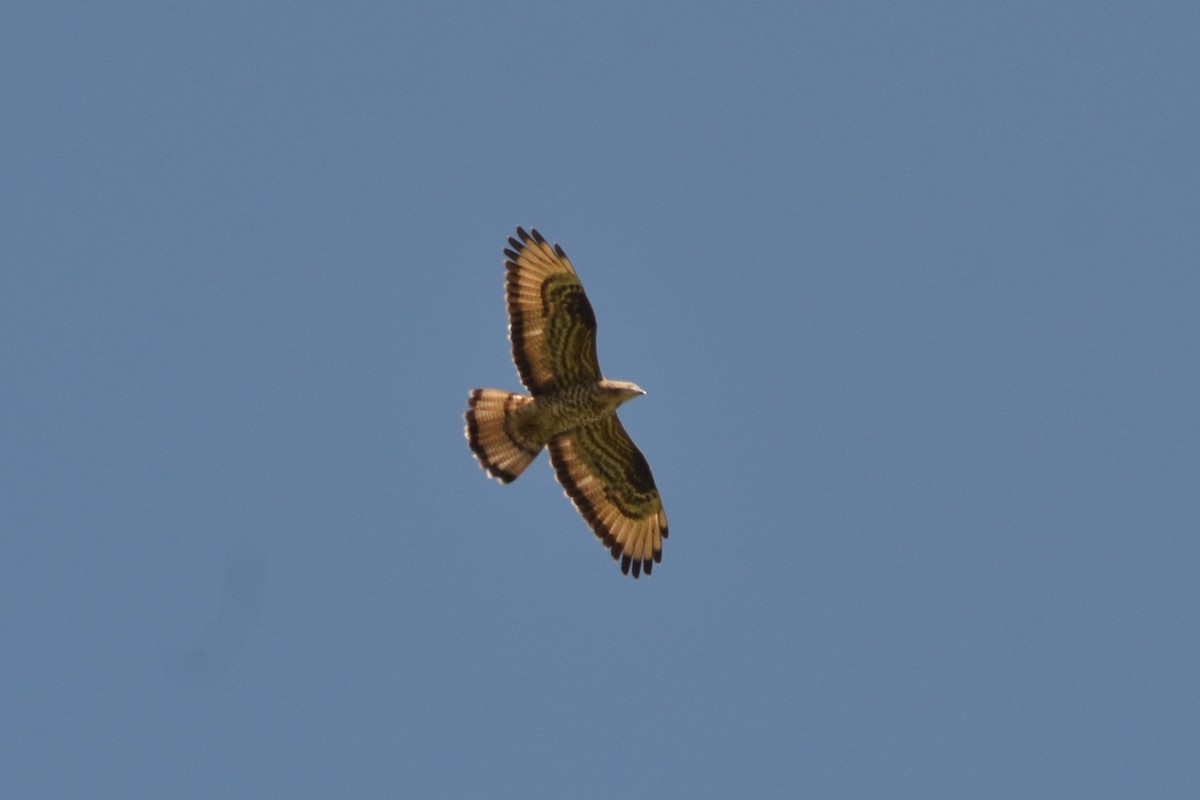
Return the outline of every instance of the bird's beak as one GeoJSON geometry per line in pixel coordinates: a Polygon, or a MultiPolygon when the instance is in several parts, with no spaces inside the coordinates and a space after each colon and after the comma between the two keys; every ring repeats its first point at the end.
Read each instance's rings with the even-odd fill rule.
{"type": "Polygon", "coordinates": [[[629,400],[640,396],[645,395],[645,391],[635,385],[624,390],[623,397],[623,402],[627,402],[629,400]]]}

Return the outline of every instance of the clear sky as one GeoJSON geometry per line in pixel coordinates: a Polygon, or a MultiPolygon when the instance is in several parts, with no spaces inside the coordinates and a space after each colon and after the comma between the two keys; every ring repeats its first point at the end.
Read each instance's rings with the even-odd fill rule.
{"type": "Polygon", "coordinates": [[[127,3],[14,2],[0,18],[0,798],[157,798],[510,797],[1119,798],[1200,796],[1200,4],[1184,3],[127,3]],[[464,443],[461,416],[471,387],[519,388],[506,337],[501,247],[517,225],[534,226],[566,248],[592,297],[604,373],[648,390],[620,413],[652,466],[672,525],[663,560],[647,580],[622,577],[541,463],[508,487],[486,479],[464,443]]]}

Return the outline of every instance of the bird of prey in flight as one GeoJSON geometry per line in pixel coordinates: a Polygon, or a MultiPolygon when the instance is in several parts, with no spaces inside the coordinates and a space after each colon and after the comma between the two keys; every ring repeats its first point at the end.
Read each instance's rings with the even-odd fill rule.
{"type": "Polygon", "coordinates": [[[651,574],[653,565],[661,561],[662,543],[668,536],[667,519],[649,465],[616,416],[617,406],[645,393],[633,383],[603,379],[596,353],[596,322],[593,309],[570,261],[559,244],[550,245],[535,228],[528,232],[519,227],[506,248],[506,293],[513,361],[530,396],[494,389],[472,389],[465,418],[468,443],[484,470],[504,483],[514,481],[546,446],[561,486],[625,574],[651,574]]]}

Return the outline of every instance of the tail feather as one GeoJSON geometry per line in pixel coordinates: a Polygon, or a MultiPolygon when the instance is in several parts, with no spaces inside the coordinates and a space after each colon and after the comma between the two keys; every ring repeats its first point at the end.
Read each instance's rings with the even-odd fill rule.
{"type": "Polygon", "coordinates": [[[520,438],[515,425],[515,417],[521,409],[533,402],[532,397],[494,389],[475,389],[470,392],[468,410],[465,415],[466,423],[466,436],[470,447],[483,468],[492,476],[505,483],[515,480],[540,452],[542,446],[536,446],[520,438]]]}

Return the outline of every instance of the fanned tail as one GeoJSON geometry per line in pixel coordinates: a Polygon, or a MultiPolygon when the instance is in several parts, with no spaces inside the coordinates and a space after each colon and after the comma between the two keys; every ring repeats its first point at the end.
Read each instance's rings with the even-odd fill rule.
{"type": "Polygon", "coordinates": [[[475,389],[469,393],[469,407],[466,413],[466,437],[470,447],[483,468],[492,476],[505,483],[515,480],[542,450],[519,438],[515,425],[517,412],[534,401],[532,397],[494,389],[475,389]]]}

